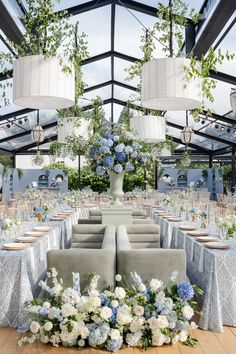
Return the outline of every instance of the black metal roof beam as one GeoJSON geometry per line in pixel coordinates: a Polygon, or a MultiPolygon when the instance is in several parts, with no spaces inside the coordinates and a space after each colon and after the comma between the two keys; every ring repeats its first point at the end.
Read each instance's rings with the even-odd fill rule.
{"type": "Polygon", "coordinates": [[[17,149],[13,150],[14,154],[16,154],[16,155],[20,152],[26,150],[36,147],[38,146],[36,145],[42,145],[52,141],[55,141],[57,138],[57,134],[53,135],[55,136],[52,136],[45,138],[43,142],[39,143],[40,144],[36,143],[36,142],[25,145],[24,146],[17,149]]]}
{"type": "Polygon", "coordinates": [[[69,14],[72,15],[76,15],[84,13],[89,11],[92,10],[111,4],[112,1],[110,0],[91,0],[93,1],[88,1],[82,4],[71,7],[66,9],[69,14]]]}
{"type": "Polygon", "coordinates": [[[36,110],[34,109],[24,108],[26,109],[21,109],[17,111],[13,112],[3,115],[0,116],[0,121],[8,120],[9,118],[13,118],[18,116],[21,115],[27,114],[32,112],[36,110]]]}
{"type": "MultiPolygon", "coordinates": [[[[201,56],[206,54],[210,47],[214,42],[236,9],[236,0],[219,0],[219,1],[214,11],[210,17],[206,15],[203,19],[198,26],[197,30],[197,34],[200,33],[195,45],[193,49],[193,52],[197,58],[200,58],[201,56]]],[[[207,3],[210,0],[206,0],[203,6],[202,9],[207,8],[207,3]]]]}
{"type": "MultiPolygon", "coordinates": [[[[211,150],[201,147],[195,144],[192,143],[188,145],[190,147],[195,149],[200,152],[204,154],[210,154],[211,152],[211,150]]],[[[180,139],[170,136],[173,141],[179,144],[184,145],[182,141],[180,139]]]]}
{"type": "Polygon", "coordinates": [[[0,0],[0,27],[9,40],[17,44],[20,44],[22,40],[22,34],[18,27],[14,21],[12,17],[8,11],[2,0],[0,0]]]}
{"type": "MultiPolygon", "coordinates": [[[[111,6],[111,54],[111,79],[112,83],[111,88],[111,97],[113,101],[114,95],[114,82],[113,84],[114,78],[114,57],[115,39],[115,17],[116,9],[115,2],[114,0],[111,6]]],[[[115,122],[114,121],[114,104],[112,100],[111,105],[111,123],[115,122]]]]}
{"type": "MultiPolygon", "coordinates": [[[[213,152],[212,152],[214,156],[217,155],[221,155],[232,152],[232,146],[228,146],[230,147],[220,148],[222,149],[213,150],[213,152]]],[[[230,158],[231,160],[231,155],[230,158]]]]}
{"type": "Polygon", "coordinates": [[[13,152],[7,149],[3,148],[0,147],[0,155],[13,155],[13,152]]]}

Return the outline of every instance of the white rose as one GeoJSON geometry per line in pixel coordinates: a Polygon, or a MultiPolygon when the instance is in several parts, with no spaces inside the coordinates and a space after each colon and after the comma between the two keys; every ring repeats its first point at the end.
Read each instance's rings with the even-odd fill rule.
{"type": "Polygon", "coordinates": [[[117,329],[111,329],[109,334],[110,334],[111,339],[114,340],[118,340],[120,337],[120,331],[117,329]]]}
{"type": "Polygon", "coordinates": [[[48,321],[44,324],[44,328],[46,331],[50,331],[53,327],[53,326],[52,322],[48,321]]]}
{"type": "Polygon", "coordinates": [[[90,300],[91,305],[95,307],[95,308],[101,306],[101,299],[97,296],[92,296],[91,295],[90,300]]]}
{"type": "Polygon", "coordinates": [[[191,322],[190,325],[190,329],[193,330],[198,328],[197,324],[195,322],[191,322]]]}
{"type": "Polygon", "coordinates": [[[102,308],[100,312],[100,317],[105,320],[108,320],[112,315],[112,310],[108,307],[106,306],[102,308]]]}
{"type": "Polygon", "coordinates": [[[135,314],[135,315],[140,316],[142,316],[144,313],[144,307],[137,305],[133,308],[133,310],[135,314]]]}
{"type": "Polygon", "coordinates": [[[185,342],[186,341],[188,337],[188,333],[187,330],[182,330],[179,335],[179,339],[181,342],[185,342]]]}
{"type": "Polygon", "coordinates": [[[142,283],[139,287],[139,291],[142,292],[144,292],[146,290],[146,286],[143,284],[142,283]]]}
{"type": "Polygon", "coordinates": [[[116,308],[119,304],[117,300],[112,300],[111,303],[111,307],[116,308]]]}
{"type": "Polygon", "coordinates": [[[164,328],[168,327],[168,323],[169,324],[167,319],[166,316],[160,315],[159,315],[157,319],[157,324],[158,328],[164,328]]]}
{"type": "Polygon", "coordinates": [[[94,315],[91,317],[92,321],[93,321],[97,324],[102,323],[102,321],[100,317],[96,315],[94,315]]]}
{"type": "Polygon", "coordinates": [[[148,321],[149,325],[149,327],[153,330],[158,328],[158,323],[156,318],[155,317],[151,317],[148,321]]]}
{"type": "Polygon", "coordinates": [[[165,343],[166,339],[166,336],[161,333],[158,335],[154,335],[152,338],[152,344],[155,346],[161,346],[165,343]]]}
{"type": "Polygon", "coordinates": [[[150,286],[151,290],[155,292],[156,291],[163,285],[163,282],[157,279],[152,279],[150,282],[150,286]]]}
{"type": "Polygon", "coordinates": [[[37,334],[40,329],[40,324],[38,322],[34,321],[32,321],[30,327],[31,332],[35,334],[36,332],[37,334]]]}
{"type": "Polygon", "coordinates": [[[118,282],[120,282],[122,280],[122,276],[119,274],[118,274],[115,276],[115,280],[118,282]]]}
{"type": "Polygon", "coordinates": [[[78,346],[80,347],[84,347],[85,345],[85,340],[84,339],[80,339],[78,342],[78,346]]]}
{"type": "Polygon", "coordinates": [[[119,299],[124,299],[126,294],[125,290],[121,287],[116,287],[115,290],[115,296],[119,299]]]}
{"type": "Polygon", "coordinates": [[[193,317],[194,313],[193,309],[188,305],[185,305],[182,309],[182,313],[184,317],[188,320],[189,320],[193,317]]]}
{"type": "Polygon", "coordinates": [[[74,315],[76,312],[76,310],[71,304],[67,303],[65,304],[63,304],[61,310],[62,316],[64,317],[68,317],[74,315]]]}
{"type": "Polygon", "coordinates": [[[179,340],[179,335],[175,335],[172,339],[171,343],[172,341],[172,344],[176,344],[179,340]]]}
{"type": "Polygon", "coordinates": [[[131,308],[125,304],[120,307],[117,312],[117,320],[118,324],[122,326],[123,325],[128,324],[132,321],[131,308]]]}
{"type": "Polygon", "coordinates": [[[43,303],[43,307],[49,309],[51,306],[51,304],[47,301],[43,303]]]}
{"type": "Polygon", "coordinates": [[[130,324],[130,331],[134,333],[139,331],[143,328],[144,320],[141,318],[133,320],[130,324]]]}
{"type": "Polygon", "coordinates": [[[90,333],[87,327],[85,326],[80,330],[80,334],[82,339],[86,339],[89,335],[90,333]]]}

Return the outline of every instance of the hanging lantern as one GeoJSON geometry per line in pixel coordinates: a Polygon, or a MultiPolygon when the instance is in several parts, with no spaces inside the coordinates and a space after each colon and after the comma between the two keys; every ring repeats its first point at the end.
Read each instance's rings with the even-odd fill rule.
{"type": "Polygon", "coordinates": [[[169,111],[190,110],[200,107],[202,101],[201,84],[201,80],[198,78],[193,78],[190,80],[186,80],[186,68],[190,67],[191,60],[186,58],[164,58],[160,59],[154,59],[143,64],[142,72],[141,101],[145,108],[169,111]]]}
{"type": "Polygon", "coordinates": [[[194,133],[191,127],[187,126],[185,126],[181,132],[181,142],[182,140],[183,144],[188,145],[191,143],[194,135],[194,133]]]}
{"type": "Polygon", "coordinates": [[[73,134],[76,136],[80,136],[84,138],[84,140],[87,140],[89,133],[89,122],[88,120],[77,117],[66,117],[64,118],[59,118],[58,121],[57,129],[58,133],[58,142],[64,144],[67,142],[67,137],[73,134]]]}
{"type": "Polygon", "coordinates": [[[28,108],[41,109],[58,109],[67,108],[74,105],[75,88],[74,77],[74,72],[70,73],[70,74],[63,71],[62,67],[59,61],[56,57],[50,58],[46,58],[42,55],[30,55],[28,56],[18,58],[14,63],[13,70],[13,100],[16,105],[28,108]]]}
{"type": "Polygon", "coordinates": [[[35,156],[32,157],[32,163],[36,166],[41,166],[44,162],[44,158],[41,154],[39,150],[38,150],[35,156]]]}
{"type": "Polygon", "coordinates": [[[137,116],[131,117],[130,122],[130,128],[134,130],[137,134],[140,139],[141,140],[148,143],[157,143],[165,141],[166,137],[166,131],[165,118],[160,116],[153,116],[149,115],[147,116],[137,116]]]}
{"type": "Polygon", "coordinates": [[[236,88],[232,88],[231,90],[230,99],[231,107],[233,112],[236,113],[236,88]]]}
{"type": "Polygon", "coordinates": [[[37,143],[42,143],[44,140],[44,132],[43,128],[39,125],[35,125],[31,132],[31,136],[33,141],[37,143]]]}

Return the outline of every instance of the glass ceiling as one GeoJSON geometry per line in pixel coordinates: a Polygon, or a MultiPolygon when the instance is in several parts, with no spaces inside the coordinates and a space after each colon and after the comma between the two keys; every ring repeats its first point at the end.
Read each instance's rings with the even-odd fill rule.
{"type": "MultiPolygon", "coordinates": [[[[156,21],[156,17],[145,14],[139,4],[155,8],[158,2],[157,0],[140,0],[132,1],[136,9],[129,8],[128,1],[115,1],[115,20],[114,43],[114,70],[112,70],[112,61],[110,56],[112,49],[111,26],[111,5],[97,7],[98,1],[72,0],[62,0],[59,4],[55,2],[55,12],[87,3],[91,3],[91,10],[77,12],[76,16],[72,16],[71,21],[79,21],[79,29],[88,35],[88,47],[90,58],[98,56],[97,60],[82,65],[83,78],[86,85],[85,93],[78,103],[83,106],[90,105],[93,98],[100,96],[105,103],[104,108],[106,119],[110,121],[113,113],[113,120],[117,122],[126,102],[134,92],[131,87],[137,87],[137,79],[127,82],[125,69],[131,64],[127,57],[142,58],[140,47],[140,38],[144,28],[152,26],[156,21]],[[106,58],[99,58],[104,53],[108,53],[106,58]],[[122,84],[129,85],[125,88],[122,84]]],[[[211,151],[229,146],[229,144],[236,144],[236,129],[234,123],[236,116],[231,110],[229,95],[231,91],[232,84],[217,79],[217,86],[214,92],[215,102],[207,104],[217,115],[217,119],[203,117],[198,123],[194,122],[193,117],[189,116],[189,125],[194,129],[195,133],[193,144],[211,151]]],[[[9,106],[0,108],[0,147],[11,151],[32,145],[30,131],[36,123],[36,112],[21,114],[21,108],[12,103],[12,89],[10,85],[7,89],[7,96],[11,102],[9,106]]],[[[235,40],[236,30],[235,20],[236,14],[234,13],[222,31],[212,43],[224,52],[228,50],[236,53],[236,44],[235,40]]],[[[181,128],[186,125],[185,112],[167,112],[168,133],[179,140],[181,128]]],[[[55,129],[57,118],[56,112],[46,111],[40,111],[40,123],[47,128],[47,138],[55,137],[55,129]]],[[[22,14],[22,10],[18,4],[18,0],[3,0],[4,4],[18,27],[23,32],[23,25],[19,19],[22,14]]],[[[231,62],[225,62],[218,68],[220,73],[227,74],[235,78],[236,84],[236,67],[235,60],[231,62]]],[[[204,2],[203,0],[187,0],[189,4],[199,12],[204,2]]],[[[6,36],[0,31],[0,51],[9,52],[2,39],[6,36]]],[[[160,46],[157,42],[155,56],[159,57],[163,56],[160,46]]],[[[22,0],[23,5],[27,11],[26,1],[22,0]]],[[[160,0],[167,5],[169,0],[160,0]]],[[[12,83],[12,79],[8,79],[6,82],[12,83]]]]}

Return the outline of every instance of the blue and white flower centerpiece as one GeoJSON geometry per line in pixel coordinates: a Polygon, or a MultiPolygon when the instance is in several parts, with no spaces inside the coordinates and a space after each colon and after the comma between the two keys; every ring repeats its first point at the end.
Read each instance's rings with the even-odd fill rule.
{"type": "Polygon", "coordinates": [[[73,284],[71,288],[63,289],[62,282],[57,280],[58,276],[56,269],[52,269],[48,275],[51,280],[52,287],[41,281],[41,285],[48,295],[46,299],[34,299],[26,306],[32,322],[29,323],[31,334],[20,339],[19,344],[32,343],[37,339],[44,343],[52,343],[56,348],[60,345],[80,348],[91,347],[97,349],[106,349],[111,352],[115,352],[126,346],[143,348],[163,346],[180,342],[193,347],[198,341],[191,337],[189,331],[198,327],[192,320],[195,304],[193,300],[195,293],[200,294],[201,290],[186,281],[176,284],[176,278],[179,272],[173,272],[168,286],[164,286],[163,282],[158,279],[152,279],[145,284],[136,272],[131,273],[132,283],[129,287],[122,286],[123,280],[121,275],[115,275],[118,285],[115,289],[98,291],[99,274],[90,274],[86,293],[81,293],[80,284],[80,277],[78,273],[73,273],[73,284]]]}
{"type": "Polygon", "coordinates": [[[110,133],[103,136],[96,136],[93,140],[92,147],[89,148],[89,157],[92,161],[92,164],[94,169],[98,175],[103,176],[107,173],[110,179],[110,192],[113,198],[113,205],[120,205],[121,203],[119,199],[123,194],[123,181],[125,173],[135,171],[143,165],[147,163],[150,154],[145,150],[144,146],[133,133],[124,129],[120,126],[113,129],[113,133],[110,133]]]}

